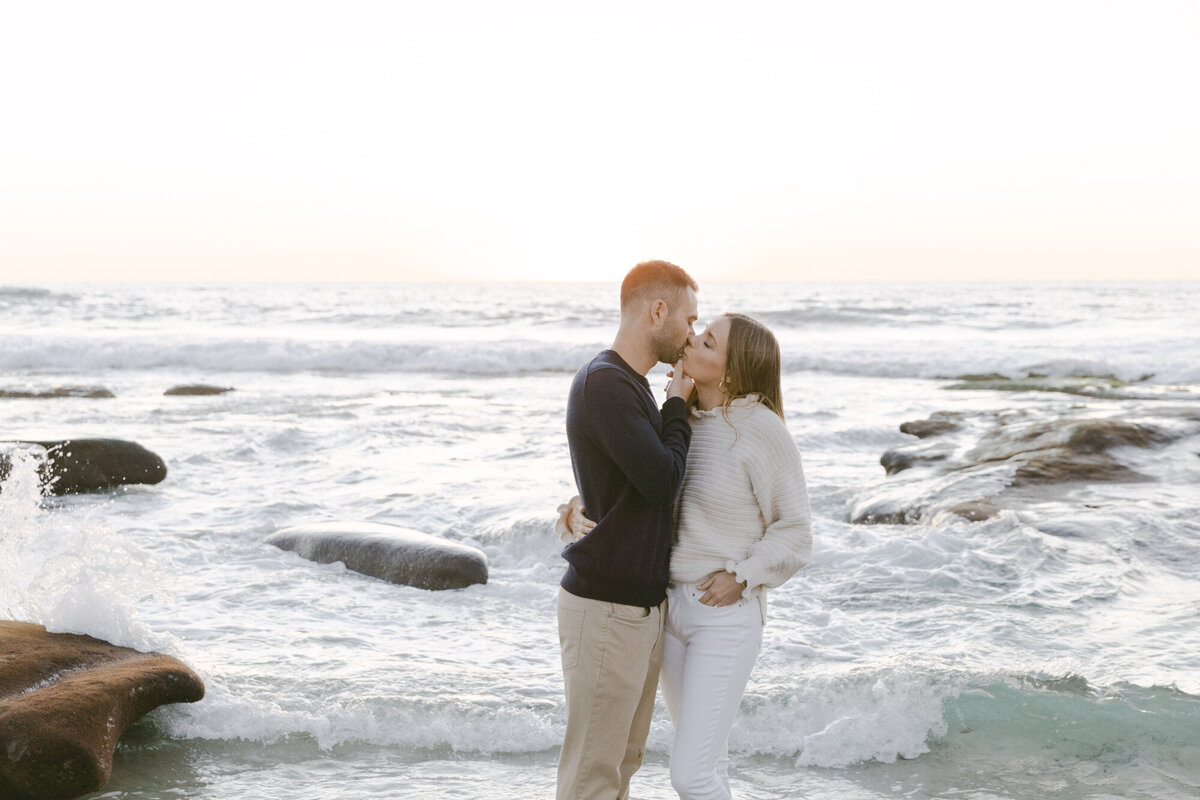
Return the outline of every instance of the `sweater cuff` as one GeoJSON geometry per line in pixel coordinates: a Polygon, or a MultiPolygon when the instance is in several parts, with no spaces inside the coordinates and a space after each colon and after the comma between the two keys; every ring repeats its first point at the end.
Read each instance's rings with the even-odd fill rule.
{"type": "Polygon", "coordinates": [[[663,404],[661,408],[661,413],[665,421],[668,417],[675,417],[687,419],[688,413],[686,402],[684,399],[677,397],[669,397],[663,404]]]}
{"type": "Polygon", "coordinates": [[[747,561],[736,563],[732,560],[727,560],[725,567],[726,571],[733,574],[736,580],[745,584],[747,591],[761,585],[763,581],[759,572],[753,565],[747,561]]]}

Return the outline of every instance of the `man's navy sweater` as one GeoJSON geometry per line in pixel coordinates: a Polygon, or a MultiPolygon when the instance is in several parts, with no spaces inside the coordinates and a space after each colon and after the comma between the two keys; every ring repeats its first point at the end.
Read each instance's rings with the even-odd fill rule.
{"type": "Polygon", "coordinates": [[[684,400],[669,398],[659,410],[646,378],[627,364],[615,351],[605,350],[578,371],[573,381],[567,406],[567,431],[575,477],[587,515],[597,523],[594,529],[562,551],[569,565],[560,585],[576,596],[628,605],[653,606],[664,601],[668,582],[674,502],[682,481],[691,434],[684,400]]]}

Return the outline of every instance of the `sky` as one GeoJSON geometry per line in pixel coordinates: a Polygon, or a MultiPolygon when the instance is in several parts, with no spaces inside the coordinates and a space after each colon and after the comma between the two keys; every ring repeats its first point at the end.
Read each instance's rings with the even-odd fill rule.
{"type": "Polygon", "coordinates": [[[627,3],[505,2],[207,2],[22,3],[6,8],[0,43],[0,284],[69,281],[242,281],[617,280],[637,261],[659,257],[682,265],[700,280],[859,281],[986,280],[1200,280],[1200,2],[1082,0],[910,2],[627,3]]]}

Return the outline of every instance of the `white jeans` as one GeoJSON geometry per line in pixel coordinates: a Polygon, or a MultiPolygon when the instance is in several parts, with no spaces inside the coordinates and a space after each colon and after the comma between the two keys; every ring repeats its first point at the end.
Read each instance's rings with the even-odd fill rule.
{"type": "Polygon", "coordinates": [[[698,600],[704,593],[691,584],[670,586],[660,682],[665,702],[676,731],[669,763],[672,786],[683,800],[726,800],[731,797],[727,773],[727,739],[747,682],[761,646],[763,624],[757,598],[743,598],[737,604],[721,608],[703,605],[698,600]]]}

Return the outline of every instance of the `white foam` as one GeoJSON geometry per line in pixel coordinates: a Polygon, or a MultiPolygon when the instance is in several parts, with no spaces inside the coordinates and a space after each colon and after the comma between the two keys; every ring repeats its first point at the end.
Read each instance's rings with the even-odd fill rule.
{"type": "Polygon", "coordinates": [[[157,577],[164,567],[158,560],[123,539],[110,528],[94,519],[95,513],[66,512],[43,506],[43,490],[37,470],[40,457],[28,449],[10,448],[11,472],[0,488],[0,613],[9,618],[44,625],[49,631],[85,634],[121,646],[179,654],[176,637],[156,632],[138,618],[138,604],[147,597],[163,598],[157,577]]]}
{"type": "Polygon", "coordinates": [[[567,345],[557,342],[517,340],[499,341],[447,341],[309,340],[273,337],[198,339],[194,336],[71,335],[57,337],[9,335],[0,356],[0,372],[95,372],[113,370],[191,369],[212,372],[252,372],[279,373],[318,371],[340,374],[394,372],[503,376],[539,372],[572,372],[605,346],[598,343],[567,345]]]}

